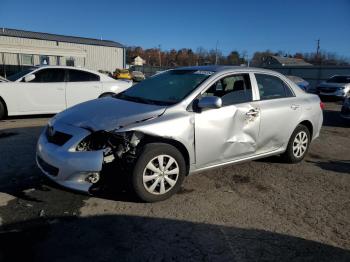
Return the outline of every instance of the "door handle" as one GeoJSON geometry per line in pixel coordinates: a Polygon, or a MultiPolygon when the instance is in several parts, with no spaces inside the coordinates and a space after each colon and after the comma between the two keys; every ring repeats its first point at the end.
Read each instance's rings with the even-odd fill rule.
{"type": "Polygon", "coordinates": [[[59,87],[56,89],[61,91],[65,89],[61,87],[60,87],[59,87]]]}
{"type": "Polygon", "coordinates": [[[247,112],[246,113],[247,116],[256,116],[259,112],[260,111],[256,109],[252,109],[247,112]]]}
{"type": "Polygon", "coordinates": [[[301,105],[293,104],[291,105],[291,109],[295,110],[299,108],[300,106],[301,105]]]}

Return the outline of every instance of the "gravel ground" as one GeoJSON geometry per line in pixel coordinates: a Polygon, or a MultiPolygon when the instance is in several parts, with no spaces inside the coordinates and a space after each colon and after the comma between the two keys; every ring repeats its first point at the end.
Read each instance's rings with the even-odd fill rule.
{"type": "Polygon", "coordinates": [[[194,175],[187,178],[180,192],[169,200],[151,204],[139,203],[131,194],[117,191],[102,197],[92,197],[60,188],[42,176],[34,161],[36,141],[48,117],[14,118],[0,122],[0,261],[14,261],[21,258],[27,261],[252,261],[350,261],[350,125],[339,117],[340,103],[328,102],[324,113],[325,119],[320,138],[312,144],[309,154],[302,163],[293,165],[281,163],[278,157],[240,164],[194,175]]]}

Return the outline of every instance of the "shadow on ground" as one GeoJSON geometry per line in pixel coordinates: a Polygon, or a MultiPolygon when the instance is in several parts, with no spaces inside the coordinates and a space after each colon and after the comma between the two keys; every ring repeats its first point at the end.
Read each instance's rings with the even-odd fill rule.
{"type": "Polygon", "coordinates": [[[130,216],[96,216],[85,218],[55,218],[27,221],[23,223],[14,224],[1,228],[0,239],[0,261],[21,261],[20,259],[27,261],[162,261],[349,261],[350,257],[349,251],[312,241],[262,230],[246,229],[165,219],[130,216]]]}
{"type": "Polygon", "coordinates": [[[324,170],[329,171],[348,174],[350,175],[350,160],[338,160],[320,161],[315,161],[307,160],[306,162],[315,164],[317,166],[324,170]]]}

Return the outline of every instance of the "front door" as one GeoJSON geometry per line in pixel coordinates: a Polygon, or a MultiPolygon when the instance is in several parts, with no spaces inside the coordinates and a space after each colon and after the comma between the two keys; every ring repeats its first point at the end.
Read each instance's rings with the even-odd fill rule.
{"type": "Polygon", "coordinates": [[[66,108],[65,94],[65,84],[64,80],[65,74],[65,70],[56,68],[43,68],[33,73],[36,78],[29,82],[22,82],[16,83],[19,91],[18,95],[19,105],[20,111],[28,113],[56,113],[61,111],[66,108]]]}
{"type": "Polygon", "coordinates": [[[197,168],[200,168],[250,156],[254,154],[257,148],[257,141],[259,132],[260,114],[257,104],[253,99],[251,83],[249,74],[235,74],[223,77],[205,91],[201,96],[214,96],[221,97],[223,103],[221,108],[217,109],[208,109],[195,113],[195,142],[196,162],[197,168]]]}

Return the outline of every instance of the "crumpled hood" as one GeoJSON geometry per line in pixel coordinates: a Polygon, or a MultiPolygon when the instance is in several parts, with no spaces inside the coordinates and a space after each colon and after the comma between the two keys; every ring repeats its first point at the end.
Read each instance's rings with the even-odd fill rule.
{"type": "Polygon", "coordinates": [[[82,103],[72,107],[56,115],[50,122],[51,126],[55,124],[55,122],[60,122],[74,126],[90,129],[94,131],[103,130],[109,131],[123,127],[133,123],[157,117],[164,113],[166,107],[139,103],[138,103],[109,97],[107,98],[101,98],[82,103]]]}

